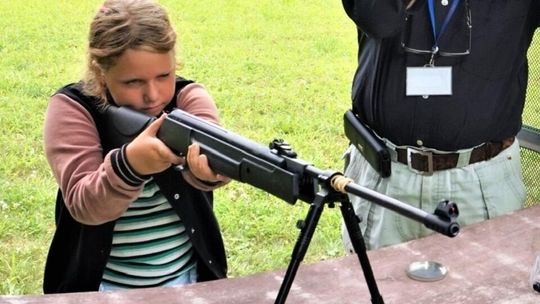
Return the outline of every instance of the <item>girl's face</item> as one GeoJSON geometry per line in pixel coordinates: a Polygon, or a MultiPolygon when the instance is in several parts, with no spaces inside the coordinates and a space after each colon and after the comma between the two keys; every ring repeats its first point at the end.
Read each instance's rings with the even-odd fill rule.
{"type": "Polygon", "coordinates": [[[175,71],[176,65],[174,52],[160,53],[142,49],[128,49],[119,57],[115,65],[108,70],[103,72],[103,77],[107,88],[118,106],[128,106],[134,109],[152,116],[158,116],[173,97],[175,86],[175,71]]]}

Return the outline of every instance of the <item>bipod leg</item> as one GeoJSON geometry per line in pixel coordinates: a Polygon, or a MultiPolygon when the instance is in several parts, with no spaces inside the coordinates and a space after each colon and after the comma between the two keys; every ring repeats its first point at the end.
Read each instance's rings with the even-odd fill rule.
{"type": "Polygon", "coordinates": [[[285,303],[287,297],[300,264],[305,255],[323,210],[327,198],[327,194],[321,193],[317,193],[313,201],[310,206],[308,213],[305,220],[299,222],[300,233],[293,250],[292,257],[285,276],[282,283],[277,297],[275,303],[280,304],[285,303]]]}
{"type": "Polygon", "coordinates": [[[378,289],[376,281],[370,264],[361,230],[358,224],[358,219],[348,198],[346,196],[341,202],[341,212],[353,246],[354,250],[358,256],[371,297],[371,302],[375,304],[384,304],[383,298],[378,289]]]}

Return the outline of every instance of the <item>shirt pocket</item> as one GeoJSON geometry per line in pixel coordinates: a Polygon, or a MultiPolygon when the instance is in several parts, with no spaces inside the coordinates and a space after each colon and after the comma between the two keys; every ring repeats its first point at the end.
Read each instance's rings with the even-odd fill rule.
{"type": "Polygon", "coordinates": [[[530,5],[530,1],[521,0],[517,1],[499,0],[470,1],[472,26],[471,37],[471,53],[465,57],[463,67],[464,71],[480,78],[491,80],[496,80],[506,77],[515,71],[515,67],[519,64],[523,53],[526,52],[523,37],[528,34],[523,31],[526,27],[528,12],[530,5]]]}

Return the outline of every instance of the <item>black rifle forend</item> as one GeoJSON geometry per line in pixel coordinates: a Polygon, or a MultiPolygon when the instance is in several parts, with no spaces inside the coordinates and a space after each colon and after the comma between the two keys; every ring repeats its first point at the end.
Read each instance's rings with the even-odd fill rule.
{"type": "MultiPolygon", "coordinates": [[[[323,171],[302,160],[296,158],[296,154],[287,149],[288,145],[275,139],[269,148],[179,109],[169,112],[158,132],[157,137],[176,153],[186,156],[189,145],[196,143],[200,146],[201,153],[207,156],[210,167],[216,172],[265,191],[291,204],[299,200],[311,203],[321,185],[330,185],[332,179],[343,175],[334,171],[323,171]]],[[[374,194],[372,190],[350,183],[346,188],[348,193],[359,196],[422,223],[433,230],[452,237],[458,234],[459,226],[456,221],[458,213],[456,204],[448,201],[444,206],[452,206],[437,211],[431,214],[381,194],[374,194]]],[[[131,141],[151,123],[155,118],[126,107],[107,106],[104,112],[108,136],[114,147],[118,147],[131,141]]]]}
{"type": "Polygon", "coordinates": [[[201,149],[201,153],[206,155],[213,170],[238,181],[250,184],[292,204],[300,197],[300,184],[304,167],[308,164],[300,162],[294,163],[285,157],[278,155],[268,148],[218,126],[179,109],[176,109],[169,113],[158,133],[158,137],[174,151],[186,155],[189,144],[198,143],[201,149]]]}

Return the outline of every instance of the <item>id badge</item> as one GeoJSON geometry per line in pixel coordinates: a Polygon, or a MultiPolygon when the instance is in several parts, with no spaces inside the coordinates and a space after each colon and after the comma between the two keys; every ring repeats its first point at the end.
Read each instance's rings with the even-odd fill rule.
{"type": "Polygon", "coordinates": [[[407,67],[406,74],[406,96],[423,96],[425,97],[431,95],[452,95],[452,67],[426,66],[422,67],[407,67]]]}

